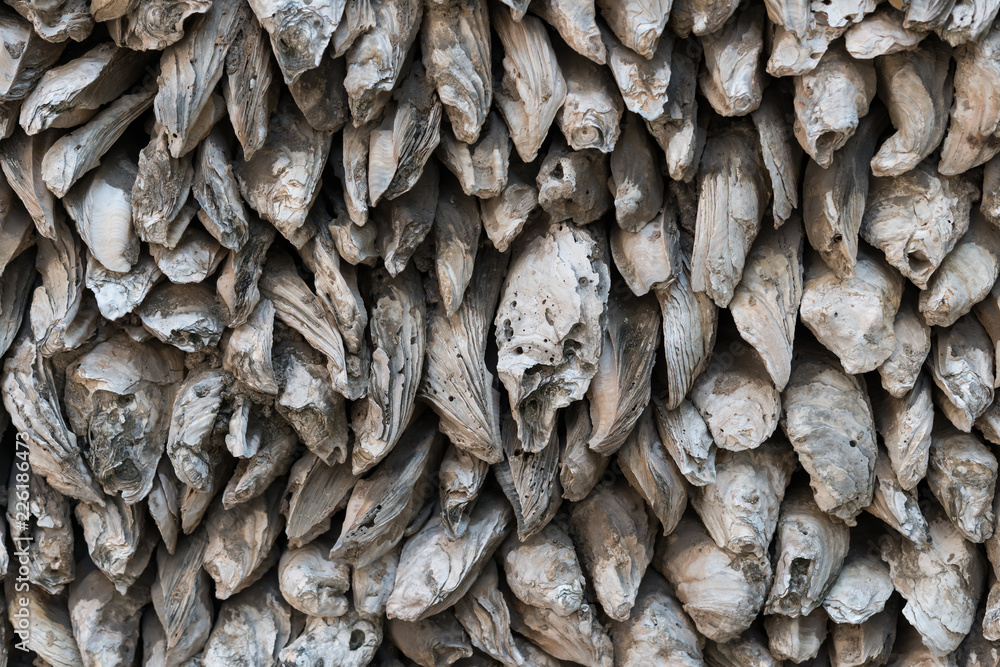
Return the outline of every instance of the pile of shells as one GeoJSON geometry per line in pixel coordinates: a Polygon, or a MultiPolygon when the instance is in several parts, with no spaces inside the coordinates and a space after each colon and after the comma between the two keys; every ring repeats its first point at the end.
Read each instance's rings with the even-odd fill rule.
{"type": "Polygon", "coordinates": [[[1000,663],[1000,448],[1000,137],[1000,0],[475,0],[7,0],[0,7],[0,410],[2,496],[0,663],[45,666],[557,667],[996,666],[1000,663]]]}

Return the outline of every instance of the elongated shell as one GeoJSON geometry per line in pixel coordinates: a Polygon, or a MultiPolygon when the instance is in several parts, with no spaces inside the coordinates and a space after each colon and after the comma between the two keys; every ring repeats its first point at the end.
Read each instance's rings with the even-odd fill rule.
{"type": "Polygon", "coordinates": [[[422,26],[423,34],[421,45],[424,64],[436,88],[455,135],[462,143],[476,143],[491,107],[493,93],[490,69],[491,61],[491,41],[488,4],[485,0],[463,3],[456,0],[426,3],[422,26]]]}
{"type": "Polygon", "coordinates": [[[756,350],[775,385],[780,391],[787,383],[791,372],[793,344],[799,307],[803,293],[803,278],[802,257],[803,235],[800,221],[793,217],[778,230],[764,229],[758,237],[748,256],[741,280],[728,307],[741,336],[756,350]]]}
{"type": "Polygon", "coordinates": [[[104,162],[73,189],[65,198],[69,215],[75,221],[81,237],[95,259],[110,271],[128,272],[138,259],[139,251],[138,238],[133,230],[132,185],[136,177],[136,165],[122,154],[118,154],[104,162]]]}
{"type": "Polygon", "coordinates": [[[851,524],[858,513],[871,502],[875,484],[876,439],[872,411],[861,377],[844,374],[833,361],[820,358],[799,361],[793,368],[792,376],[783,393],[784,414],[781,425],[809,475],[818,507],[851,524]]]}
{"type": "Polygon", "coordinates": [[[373,291],[373,309],[371,315],[371,333],[374,350],[367,399],[361,404],[355,404],[354,425],[355,433],[360,435],[353,452],[353,464],[356,474],[368,470],[385,456],[396,444],[412,413],[423,366],[426,312],[425,296],[415,270],[411,267],[393,279],[385,273],[377,274],[373,291]]]}
{"type": "Polygon", "coordinates": [[[609,286],[604,243],[585,229],[566,223],[553,223],[520,240],[509,267],[495,321],[499,354],[497,371],[509,394],[511,410],[517,423],[518,438],[528,452],[537,452],[545,446],[555,425],[556,411],[585,394],[596,371],[600,352],[609,286]],[[542,266],[548,267],[544,274],[537,269],[542,266]]]}
{"type": "Polygon", "coordinates": [[[499,36],[504,48],[503,70],[504,74],[502,86],[497,91],[496,102],[506,121],[515,146],[522,160],[529,162],[534,160],[554,118],[566,97],[567,87],[543,24],[540,19],[530,16],[515,22],[507,8],[498,6],[491,16],[494,28],[499,36]]]}
{"type": "Polygon", "coordinates": [[[493,388],[493,377],[486,366],[486,351],[488,331],[502,284],[507,258],[485,245],[477,256],[472,277],[461,304],[454,314],[448,315],[440,305],[428,314],[428,330],[425,363],[419,393],[432,407],[441,419],[441,429],[455,445],[488,463],[498,463],[502,458],[501,448],[499,395],[493,388]]]}

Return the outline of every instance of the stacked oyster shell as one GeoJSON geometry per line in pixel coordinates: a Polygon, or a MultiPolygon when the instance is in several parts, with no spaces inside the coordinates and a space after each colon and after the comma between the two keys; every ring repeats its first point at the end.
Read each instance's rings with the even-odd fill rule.
{"type": "Polygon", "coordinates": [[[535,666],[996,666],[1000,661],[1000,510],[996,488],[1000,430],[1000,42],[999,1],[569,0],[8,0],[0,9],[0,324],[6,488],[0,664],[83,665],[535,666]]]}

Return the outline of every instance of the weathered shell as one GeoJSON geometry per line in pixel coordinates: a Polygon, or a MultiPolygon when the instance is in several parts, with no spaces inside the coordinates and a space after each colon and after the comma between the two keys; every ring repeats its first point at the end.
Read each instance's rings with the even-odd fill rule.
{"type": "Polygon", "coordinates": [[[821,509],[852,525],[860,510],[870,504],[875,484],[876,438],[871,406],[861,377],[847,375],[832,361],[820,357],[816,359],[803,359],[793,366],[791,378],[782,395],[784,410],[782,427],[810,478],[816,501],[821,509]]]}
{"type": "Polygon", "coordinates": [[[499,357],[497,371],[509,394],[511,410],[517,423],[518,438],[528,452],[539,452],[548,441],[555,424],[556,410],[583,397],[596,371],[600,352],[609,286],[604,244],[585,229],[566,223],[553,223],[526,238],[522,237],[510,263],[495,321],[499,357]],[[544,274],[537,269],[541,266],[548,267],[544,274]]]}
{"type": "Polygon", "coordinates": [[[164,451],[170,417],[169,407],[183,371],[181,356],[176,350],[148,343],[141,345],[125,337],[118,337],[100,344],[68,366],[65,399],[69,421],[78,436],[87,436],[89,441],[89,459],[98,479],[108,494],[120,493],[127,503],[137,502],[149,494],[158,462],[164,451]],[[108,373],[107,368],[115,368],[115,373],[108,373]]]}

